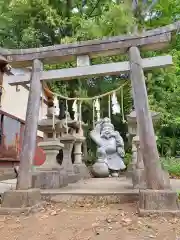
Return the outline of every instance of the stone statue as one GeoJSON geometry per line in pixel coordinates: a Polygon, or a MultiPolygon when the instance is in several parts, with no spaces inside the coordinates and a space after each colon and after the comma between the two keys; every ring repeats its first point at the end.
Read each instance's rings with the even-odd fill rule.
{"type": "Polygon", "coordinates": [[[101,162],[102,164],[102,160],[108,167],[109,173],[114,177],[118,177],[119,175],[119,171],[125,169],[126,167],[123,161],[123,158],[125,154],[124,149],[124,143],[122,138],[118,132],[114,130],[114,127],[109,118],[105,118],[96,123],[96,124],[95,128],[91,131],[90,135],[93,140],[98,146],[97,152],[98,158],[101,162]]]}

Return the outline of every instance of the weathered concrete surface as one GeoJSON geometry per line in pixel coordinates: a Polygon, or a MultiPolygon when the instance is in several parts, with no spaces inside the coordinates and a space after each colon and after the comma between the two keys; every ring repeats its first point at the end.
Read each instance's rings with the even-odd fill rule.
{"type": "MultiPolygon", "coordinates": [[[[132,190],[132,183],[131,179],[127,179],[126,177],[121,177],[119,178],[110,178],[102,179],[92,178],[84,180],[80,180],[80,181],[73,184],[69,184],[69,185],[60,189],[48,189],[40,191],[43,193],[62,194],[100,194],[104,193],[108,194],[110,193],[125,192],[139,192],[139,190],[137,189],[132,190]]],[[[16,179],[10,179],[12,180],[1,181],[0,184],[0,194],[10,189],[15,189],[16,185],[16,179]]],[[[180,180],[178,179],[171,179],[171,183],[173,191],[180,191],[180,180]]]]}
{"type": "Polygon", "coordinates": [[[91,204],[95,202],[98,203],[104,203],[108,204],[124,202],[133,202],[138,200],[139,192],[137,189],[132,189],[131,180],[127,181],[125,177],[119,178],[106,178],[108,179],[100,178],[93,178],[85,180],[81,180],[74,184],[70,184],[66,187],[62,188],[58,190],[42,190],[41,192],[43,199],[48,200],[55,202],[67,203],[68,205],[79,204],[83,204],[87,203],[91,204]]]}
{"type": "Polygon", "coordinates": [[[27,190],[11,190],[7,191],[2,194],[2,201],[0,210],[0,214],[13,214],[25,212],[30,212],[34,209],[40,207],[41,202],[41,194],[39,189],[29,189],[27,190]]]}
{"type": "Polygon", "coordinates": [[[64,170],[63,168],[60,168],[56,170],[47,171],[43,170],[41,171],[37,171],[33,172],[32,179],[32,187],[36,188],[45,189],[60,189],[58,188],[64,187],[68,185],[68,178],[67,174],[64,170]]]}
{"type": "Polygon", "coordinates": [[[49,190],[51,189],[40,191],[43,193],[47,193],[49,192],[53,194],[56,194],[57,192],[61,194],[101,194],[105,193],[109,194],[110,193],[112,194],[120,192],[138,192],[138,190],[133,190],[131,180],[126,180],[125,176],[120,178],[92,178],[84,180],[81,180],[76,183],[72,184],[70,184],[66,187],[62,188],[57,191],[58,190],[49,190]]]}
{"type": "Polygon", "coordinates": [[[139,192],[139,202],[138,211],[140,216],[151,215],[149,214],[172,215],[176,215],[180,216],[180,207],[176,192],[168,189],[163,190],[141,189],[139,192]]]}
{"type": "Polygon", "coordinates": [[[40,190],[36,189],[29,189],[27,190],[11,190],[4,193],[2,199],[2,204],[1,206],[6,208],[7,207],[16,208],[27,207],[31,207],[39,203],[41,199],[40,190]]]}
{"type": "Polygon", "coordinates": [[[77,175],[81,178],[79,179],[86,179],[91,178],[91,175],[88,168],[85,164],[86,163],[81,162],[83,163],[74,163],[73,165],[75,174],[79,174],[77,175]]]}

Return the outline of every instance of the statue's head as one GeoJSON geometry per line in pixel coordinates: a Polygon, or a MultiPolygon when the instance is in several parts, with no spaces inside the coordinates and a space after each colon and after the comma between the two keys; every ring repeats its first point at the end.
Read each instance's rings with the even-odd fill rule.
{"type": "Polygon", "coordinates": [[[108,138],[110,138],[112,133],[113,131],[114,133],[114,127],[112,123],[111,125],[111,122],[109,118],[104,118],[102,122],[101,129],[101,137],[108,138]]]}

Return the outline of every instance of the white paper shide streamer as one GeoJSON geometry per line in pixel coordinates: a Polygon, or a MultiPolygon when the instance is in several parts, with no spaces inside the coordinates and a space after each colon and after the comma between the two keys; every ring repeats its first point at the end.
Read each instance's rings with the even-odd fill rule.
{"type": "Polygon", "coordinates": [[[57,97],[55,96],[53,101],[54,109],[54,115],[58,117],[60,112],[59,106],[59,102],[57,97]]]}
{"type": "Polygon", "coordinates": [[[57,96],[55,96],[53,102],[53,120],[52,118],[53,122],[53,131],[55,128],[55,117],[58,117],[60,112],[59,106],[59,102],[57,96]]]}
{"type": "Polygon", "coordinates": [[[116,93],[115,91],[112,95],[111,99],[112,105],[112,114],[115,115],[121,112],[121,109],[117,99],[116,93]]]}
{"type": "Polygon", "coordinates": [[[76,100],[73,102],[72,109],[74,113],[74,120],[76,120],[77,122],[78,118],[78,107],[77,100],[76,100]]]}
{"type": "Polygon", "coordinates": [[[101,120],[100,119],[100,103],[98,98],[97,98],[94,103],[94,106],[96,110],[97,117],[97,121],[101,120]]]}

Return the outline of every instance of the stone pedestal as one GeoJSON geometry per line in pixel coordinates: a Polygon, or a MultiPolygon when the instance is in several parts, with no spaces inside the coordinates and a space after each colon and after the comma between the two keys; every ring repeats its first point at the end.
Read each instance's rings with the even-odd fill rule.
{"type": "Polygon", "coordinates": [[[60,167],[60,166],[57,161],[56,158],[59,152],[59,150],[63,148],[64,146],[63,144],[58,141],[60,140],[47,140],[49,141],[40,142],[38,145],[39,147],[43,149],[46,155],[46,159],[44,163],[40,167],[36,168],[39,170],[43,170],[43,171],[47,169],[48,170],[52,170],[60,167]]]}
{"type": "MultiPolygon", "coordinates": [[[[140,145],[139,136],[135,136],[133,139],[133,141],[136,147],[137,151],[137,162],[134,166],[132,174],[132,178],[133,188],[136,189],[145,189],[147,188],[146,181],[146,172],[144,166],[144,164],[141,152],[140,145]]],[[[162,171],[163,180],[167,188],[169,188],[170,184],[169,173],[163,170],[162,171]]]]}
{"type": "Polygon", "coordinates": [[[140,190],[139,195],[139,202],[138,211],[140,216],[145,216],[153,214],[164,215],[176,215],[180,216],[180,208],[179,203],[177,197],[177,193],[171,190],[156,190],[148,189],[146,190],[140,190]]]}
{"type": "Polygon", "coordinates": [[[47,170],[47,169],[43,171],[43,170],[33,172],[32,179],[32,186],[36,188],[45,189],[58,189],[62,187],[64,187],[68,185],[68,178],[67,174],[63,168],[62,166],[61,168],[54,170],[47,170]]]}
{"type": "Polygon", "coordinates": [[[60,138],[61,142],[64,144],[63,153],[63,159],[62,166],[67,173],[68,177],[68,181],[69,183],[73,183],[77,182],[80,178],[74,171],[74,169],[72,161],[72,157],[71,157],[73,146],[75,141],[75,137],[71,135],[67,134],[60,138]]]}
{"type": "Polygon", "coordinates": [[[145,189],[146,187],[146,176],[144,166],[143,160],[140,148],[140,145],[139,136],[135,136],[133,139],[134,148],[136,148],[137,157],[136,161],[134,161],[132,174],[132,178],[133,188],[138,189],[145,189]]]}
{"type": "Polygon", "coordinates": [[[60,149],[62,149],[64,145],[57,140],[48,140],[50,141],[41,142],[39,143],[39,147],[41,147],[44,151],[46,155],[46,160],[43,165],[40,166],[36,168],[32,175],[32,186],[36,188],[45,189],[57,189],[61,187],[67,186],[68,183],[67,174],[63,167],[59,165],[56,159],[57,155],[58,154],[60,149]]]}
{"type": "Polygon", "coordinates": [[[42,205],[41,198],[40,190],[38,189],[29,189],[27,190],[12,190],[8,191],[3,194],[2,203],[1,207],[0,208],[0,214],[13,214],[28,213],[32,211],[38,210],[41,206],[42,205]]]}
{"type": "Polygon", "coordinates": [[[84,140],[85,142],[85,137],[76,136],[76,139],[74,145],[74,156],[75,160],[73,165],[75,174],[79,174],[77,175],[82,179],[86,179],[91,177],[88,169],[86,165],[82,161],[82,144],[84,140]]]}
{"type": "Polygon", "coordinates": [[[84,165],[86,164],[82,162],[81,164],[75,164],[73,165],[75,174],[77,174],[80,179],[86,179],[91,178],[90,172],[89,171],[86,165],[84,165]]]}
{"type": "Polygon", "coordinates": [[[133,141],[132,142],[132,161],[129,163],[126,176],[128,178],[132,178],[133,172],[136,167],[137,161],[137,149],[133,141]]]}

